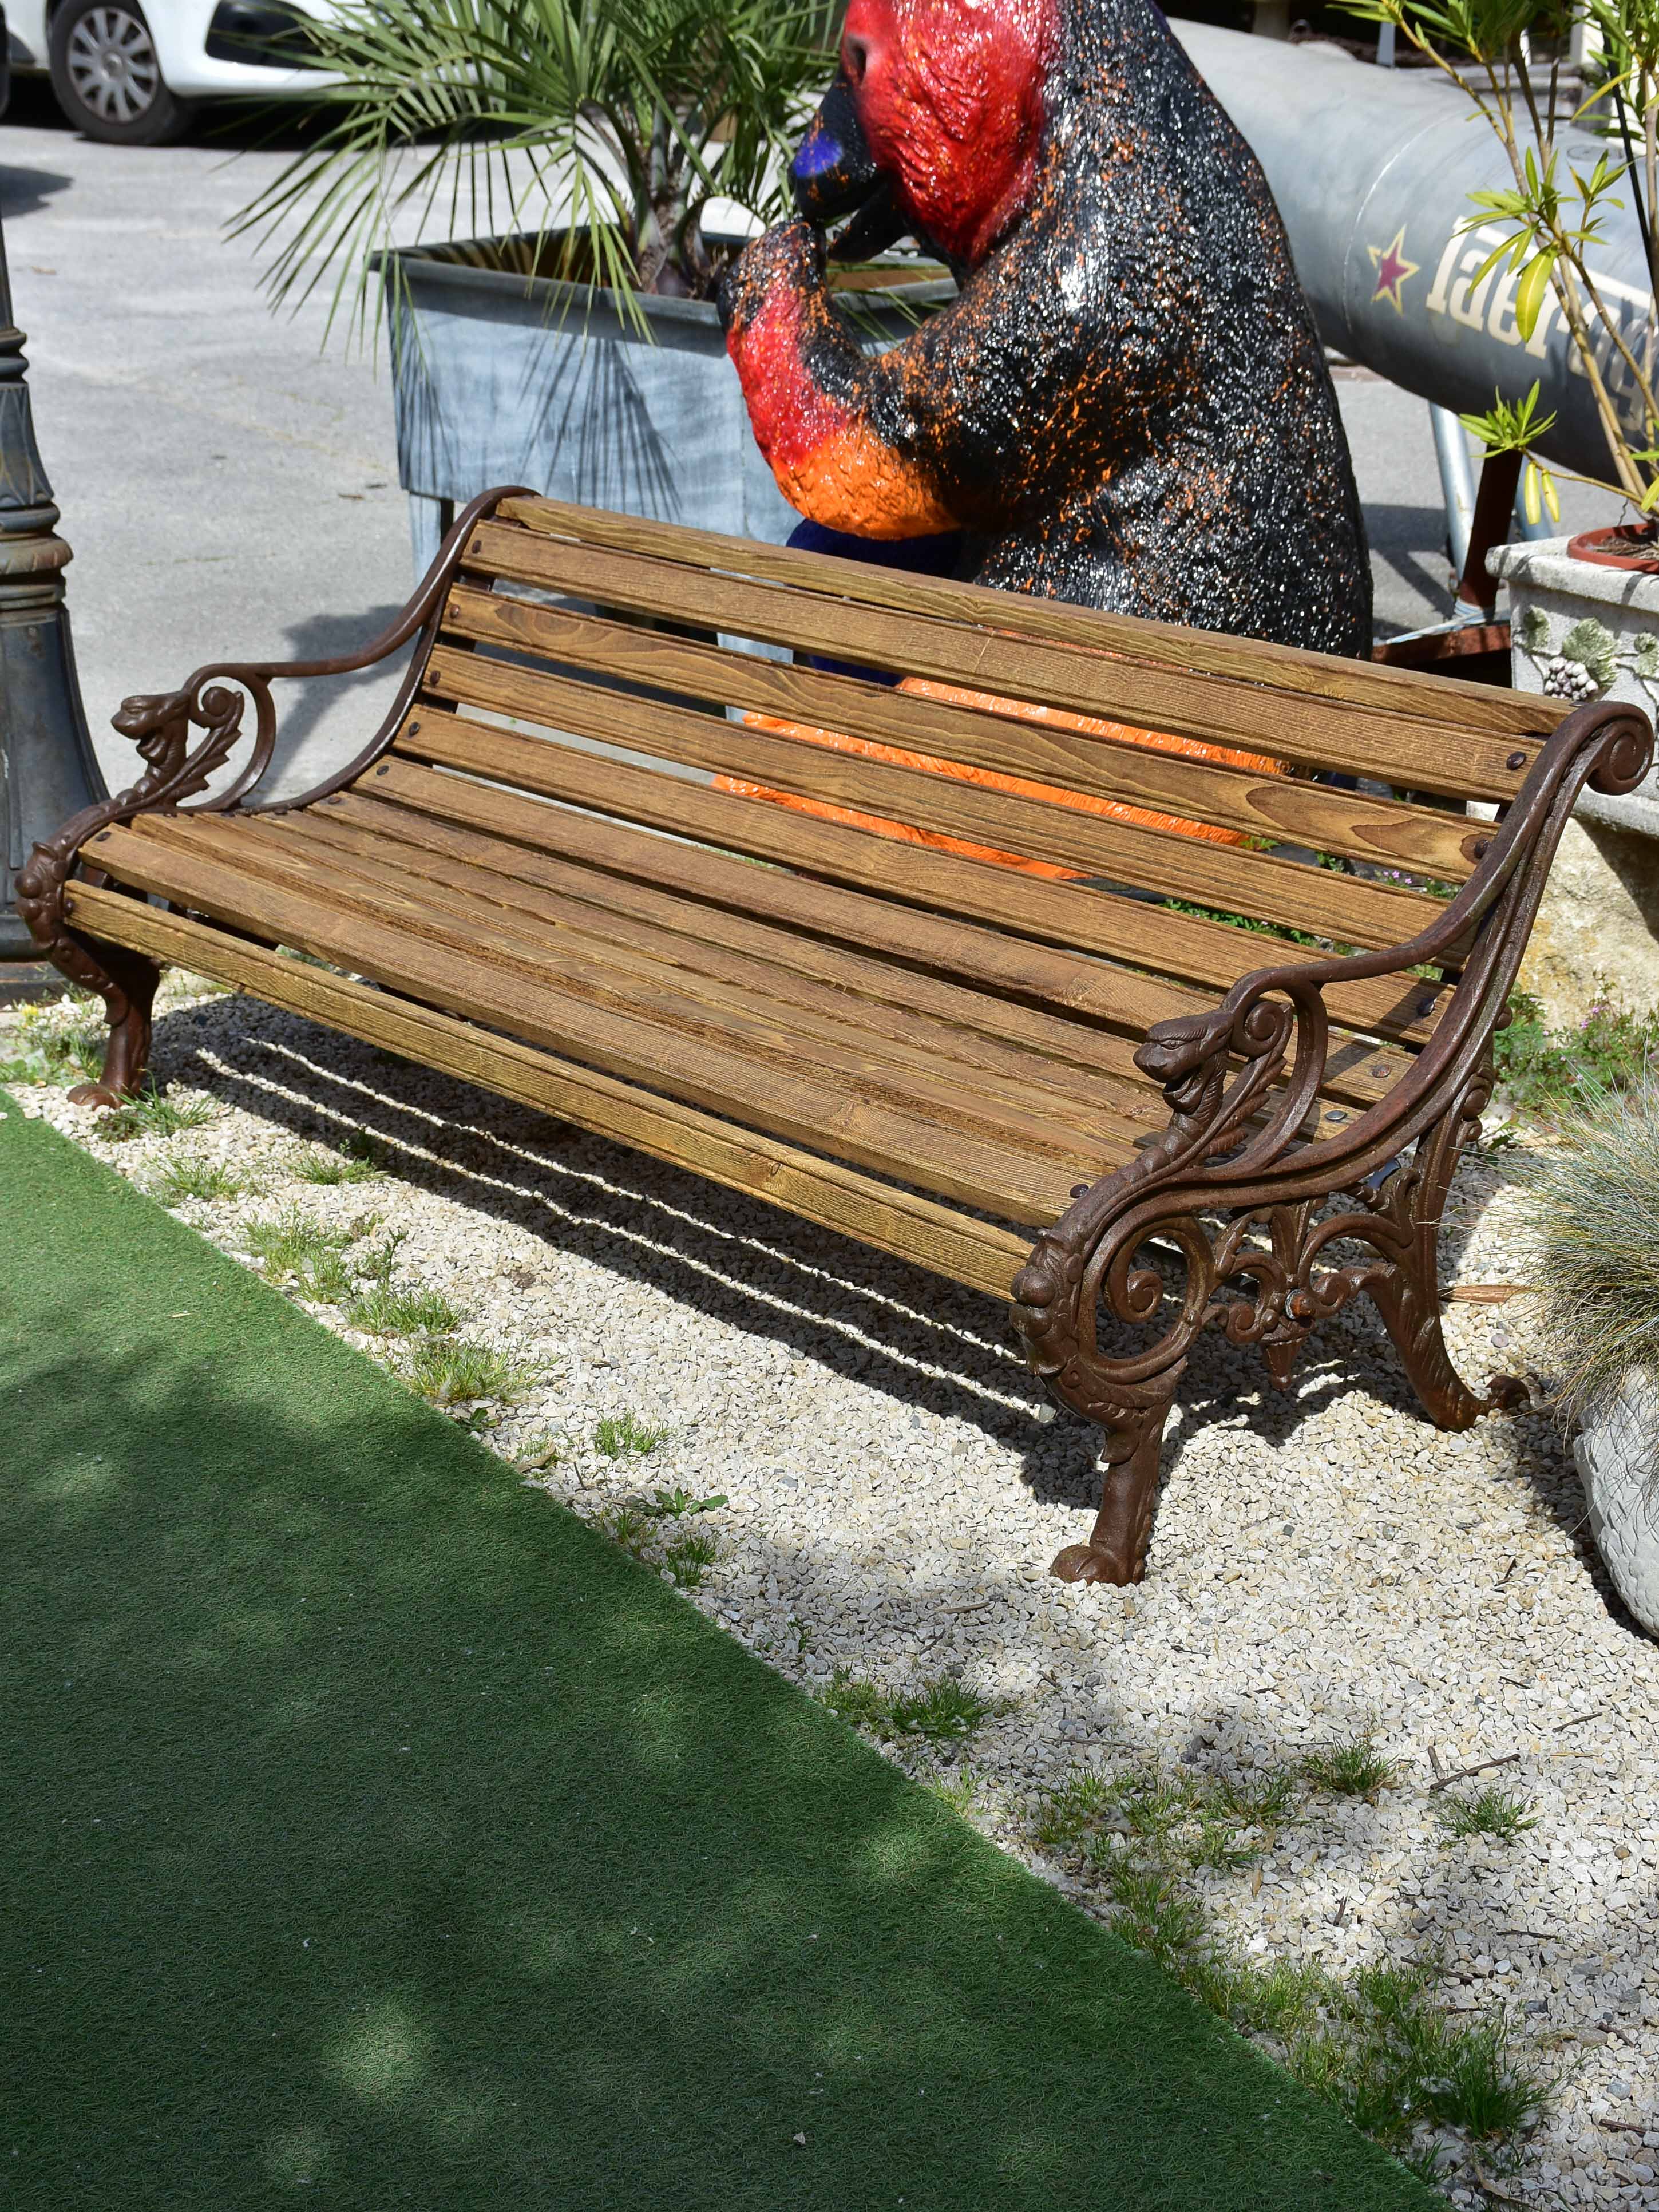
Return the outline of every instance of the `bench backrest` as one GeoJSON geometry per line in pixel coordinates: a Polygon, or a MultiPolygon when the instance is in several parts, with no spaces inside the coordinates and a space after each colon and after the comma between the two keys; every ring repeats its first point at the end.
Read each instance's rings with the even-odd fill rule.
{"type": "MultiPolygon", "coordinates": [[[[393,752],[629,821],[892,892],[921,906],[965,913],[1200,985],[1226,985],[1246,966],[1233,919],[1367,949],[1410,939],[1472,871],[1491,829],[1465,805],[1513,798],[1564,704],[525,497],[510,500],[471,533],[422,686],[393,752]],[[809,655],[908,680],[902,688],[806,665],[809,655]],[[836,824],[849,819],[883,836],[849,839],[836,824]]],[[[1384,980],[1350,1018],[1404,1041],[1421,1034],[1428,1005],[1384,980]]]]}

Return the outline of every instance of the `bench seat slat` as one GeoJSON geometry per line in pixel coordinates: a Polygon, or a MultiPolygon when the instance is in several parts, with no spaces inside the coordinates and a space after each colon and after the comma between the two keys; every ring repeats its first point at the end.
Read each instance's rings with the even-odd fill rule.
{"type": "Polygon", "coordinates": [[[780,583],[860,606],[884,606],[1032,639],[1080,647],[1154,665],[1290,693],[1308,700],[1428,721],[1437,732],[1460,731],[1523,738],[1548,733],[1567,711],[1562,702],[1499,691],[1378,663],[1342,659],[1243,636],[1200,631],[1116,613],[818,554],[530,496],[506,500],[497,510],[498,520],[580,544],[634,551],[698,570],[714,568],[780,583]]]}
{"type": "Polygon", "coordinates": [[[1473,845],[1487,830],[1459,813],[1382,799],[1293,777],[1245,770],[1048,725],[1001,717],[812,668],[703,644],[678,635],[458,585],[447,603],[443,628],[448,635],[543,654],[566,665],[621,678],[665,692],[770,715],[1128,804],[1153,809],[1391,868],[1461,883],[1474,869],[1473,845]]]}
{"type": "MultiPolygon", "coordinates": [[[[323,806],[284,817],[299,832],[330,840],[353,833],[365,842],[354,848],[385,853],[389,845],[409,844],[425,855],[452,859],[507,880],[550,888],[629,922],[641,917],[702,947],[715,944],[865,997],[932,1015],[1011,1048],[1029,1077],[1035,1053],[1041,1079],[1053,1085],[1058,1064],[1076,1069],[1090,1099],[1103,1103],[1150,1092],[1158,1103],[1133,1108],[1153,1114],[1160,1128],[1168,1115],[1162,1096],[1134,1065],[1135,1039],[1107,1028],[1044,1012],[1012,999],[963,986],[885,958],[873,958],[686,894],[701,872],[684,870],[685,888],[677,892],[657,887],[688,857],[728,865],[653,838],[640,854],[641,833],[631,833],[636,865],[654,870],[655,880],[629,878],[592,865],[595,855],[556,856],[349,791],[323,806]]],[[[1410,1065],[1408,1054],[1370,1048],[1359,1059],[1340,1046],[1326,1090],[1333,1098],[1366,1104],[1384,1095],[1410,1065]]],[[[723,888],[739,896],[772,882],[771,872],[741,866],[723,888]]],[[[786,881],[767,909],[793,925],[801,921],[786,881]]],[[[589,842],[597,824],[566,817],[573,845],[589,842]]]]}
{"type": "Polygon", "coordinates": [[[1097,1129],[1127,1144],[1160,1127],[1152,1097],[1100,1083],[1092,1097],[1076,1070],[1001,1053],[986,1040],[973,1059],[971,1033],[818,987],[802,977],[766,970],[711,948],[705,953],[659,931],[607,931],[593,909],[529,890],[496,903],[489,888],[503,883],[474,870],[459,887],[404,863],[313,840],[280,821],[158,823],[149,834],[185,850],[204,841],[209,851],[266,878],[344,901],[369,916],[386,915],[459,946],[473,943],[491,966],[513,962],[552,977],[554,988],[669,1023],[803,1073],[830,1070],[866,1092],[952,1127],[1021,1146],[1076,1167],[1091,1155],[1097,1129]]]}
{"type": "Polygon", "coordinates": [[[68,894],[71,917],[91,934],[176,963],[270,1004],[466,1081],[784,1209],[810,1222],[910,1261],[994,1298],[1003,1299],[1029,1249],[1029,1238],[795,1147],[471,1024],[109,890],[76,883],[68,894]]]}
{"type": "Polygon", "coordinates": [[[996,1001],[981,1001],[971,1020],[919,1006],[915,986],[927,980],[820,946],[824,974],[793,956],[808,941],[666,898],[602,899],[592,893],[610,880],[569,864],[544,863],[538,880],[491,865],[486,841],[476,839],[467,858],[452,857],[425,842],[405,842],[380,821],[363,827],[329,807],[249,825],[250,833],[313,848],[319,864],[363,871],[379,881],[413,878],[465,902],[492,928],[491,908],[512,922],[545,923],[741,988],[749,987],[919,1052],[921,1066],[959,1066],[965,1081],[982,1080],[1021,1100],[1048,1093],[1091,1116],[1104,1109],[1154,1132],[1167,1122],[1167,1109],[1143,1076],[1116,1080],[1099,1065],[1103,1033],[1075,1025],[1065,1052],[1051,1055],[1007,1043],[994,1027],[996,1001]]]}
{"type": "Polygon", "coordinates": [[[859,1095],[845,1082],[792,1073],[750,1054],[560,990],[550,978],[514,963],[484,963],[473,947],[344,910],[336,896],[322,901],[289,885],[272,885],[198,848],[182,853],[133,830],[112,829],[94,839],[88,856],[124,881],[213,915],[275,943],[286,943],[422,1000],[714,1110],[1007,1219],[1042,1227],[1058,1218],[1079,1176],[1121,1162],[1130,1148],[1103,1137],[1091,1147],[1092,1164],[1068,1169],[941,1126],[921,1114],[859,1095]]]}
{"type": "MultiPolygon", "coordinates": [[[[594,811],[819,875],[883,897],[888,943],[905,944],[910,903],[1146,969],[1154,963],[1182,983],[1226,987],[1262,963],[1322,959],[1319,951],[1165,909],[1150,929],[1148,907],[1095,890],[1026,877],[947,853],[894,843],[843,824],[827,823],[496,728],[423,705],[406,720],[392,749],[401,758],[460,771],[594,811]]],[[[1334,1018],[1364,1033],[1398,1037],[1423,1035],[1424,984],[1394,975],[1339,988],[1327,997],[1334,1018]]],[[[1157,983],[1096,975],[1079,962],[1072,972],[1102,1013],[1144,1028],[1139,1010],[1158,1000],[1164,1012],[1182,1012],[1214,1002],[1188,991],[1173,1006],[1157,983]]]]}
{"type": "Polygon", "coordinates": [[[702,714],[441,646],[433,654],[424,681],[428,695],[606,741],[684,765],[733,776],[1130,885],[1370,946],[1400,943],[1431,924],[1443,908],[1440,900],[1360,880],[1328,869],[1201,841],[844,753],[702,714]]]}
{"type": "Polygon", "coordinates": [[[568,544],[502,523],[481,523],[471,536],[465,560],[471,569],[649,617],[767,641],[871,667],[925,678],[1249,749],[1311,768],[1343,769],[1415,788],[1502,801],[1514,796],[1537,750],[1536,738],[1504,738],[1466,730],[1450,744],[1444,725],[1388,712],[1340,714],[1297,694],[1185,675],[1178,670],[1022,638],[1005,628],[970,629],[865,600],[857,605],[625,552],[568,544]]]}
{"type": "MultiPolygon", "coordinates": [[[[487,832],[493,844],[531,855],[571,855],[631,886],[659,886],[741,915],[758,916],[841,945],[874,951],[898,966],[906,980],[956,979],[1022,1012],[1050,1009],[1121,1036],[1128,1051],[1105,1064],[1120,1071],[1133,1067],[1132,1051],[1152,1020],[1208,1010],[1213,998],[1091,954],[1087,957],[848,888],[587,813],[388,757],[374,769],[365,787],[441,827],[487,832]]],[[[1336,1033],[1327,1071],[1331,1095],[1370,1102],[1398,1080],[1408,1060],[1406,1051],[1336,1033]]],[[[1265,949],[1260,937],[1233,931],[1242,974],[1265,949]]],[[[1431,1034],[1431,1022],[1414,1018],[1398,1028],[1409,1044],[1431,1034]]],[[[347,812],[363,804],[361,785],[326,802],[347,812]]],[[[1331,1007],[1360,1026],[1345,994],[1332,993],[1331,1007]]]]}

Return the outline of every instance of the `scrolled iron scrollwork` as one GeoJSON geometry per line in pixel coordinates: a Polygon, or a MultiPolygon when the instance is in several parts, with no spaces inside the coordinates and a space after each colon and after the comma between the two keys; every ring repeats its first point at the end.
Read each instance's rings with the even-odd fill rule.
{"type": "Polygon", "coordinates": [[[1363,1291],[1374,1301],[1425,1408],[1438,1424],[1458,1428],[1519,1394],[1510,1377],[1477,1395],[1455,1372],[1442,1334],[1437,1262],[1437,1234],[1452,1173],[1491,1094],[1492,1048],[1555,847],[1581,789],[1632,789],[1651,765],[1653,734],[1639,711],[1614,703],[1579,709],[1549,739],[1468,883],[1433,925],[1408,944],[1377,952],[1290,962],[1244,976],[1212,1012],[1154,1024],[1134,1058],[1162,1087],[1170,1113],[1167,1128],[1125,1166],[1086,1189],[1036,1243],[1013,1285],[1014,1318],[1030,1364],[1056,1398],[1104,1430],[1103,1507],[1089,1541],[1061,1552],[1053,1570],[1066,1579],[1138,1580],[1144,1571],[1164,1426],[1196,1338],[1217,1324],[1233,1344],[1260,1346],[1275,1382],[1286,1383],[1310,1331],[1363,1291]],[[1388,1096],[1334,1129],[1313,1121],[1331,1042],[1323,992],[1330,983],[1436,966],[1457,981],[1432,1035],[1388,1096]],[[1121,1331],[1157,1332],[1136,1349],[1108,1348],[1100,1340],[1103,1316],[1121,1331]],[[1342,1243],[1369,1247],[1370,1259],[1327,1266],[1342,1243]]]}
{"type": "Polygon", "coordinates": [[[16,907],[44,957],[70,981],[103,997],[111,1028],[100,1080],[70,1091],[76,1101],[112,1106],[139,1089],[149,1049],[151,1008],[160,970],[145,957],[76,932],[65,911],[68,886],[76,869],[89,867],[86,848],[98,836],[147,811],[222,812],[246,808],[271,766],[276,735],[273,681],[350,674],[381,661],[420,634],[408,671],[380,726],[362,754],[322,784],[286,804],[298,806],[327,795],[356,776],[388,746],[420,682],[436,635],[443,599],[475,524],[504,499],[525,493],[523,486],[483,493],[459,513],[420,587],[389,628],[355,653],[313,661],[214,664],[197,671],[174,692],[129,696],[112,716],[112,727],[137,745],[145,772],[128,788],[74,815],[50,840],[38,842],[14,881],[16,907]],[[248,701],[254,707],[254,728],[247,760],[229,782],[193,807],[185,805],[209,790],[242,736],[248,701]]]}

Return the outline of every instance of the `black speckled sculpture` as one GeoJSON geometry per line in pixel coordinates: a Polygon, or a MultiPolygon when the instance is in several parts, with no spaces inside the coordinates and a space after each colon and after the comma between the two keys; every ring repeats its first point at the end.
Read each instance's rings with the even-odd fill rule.
{"type": "Polygon", "coordinates": [[[1362,516],[1334,392],[1262,170],[1147,0],[851,0],[839,72],[791,171],[802,218],[757,239],[727,274],[720,304],[754,429],[787,498],[811,521],[870,540],[965,532],[957,572],[989,585],[1360,657],[1370,652],[1370,575],[1362,516]],[[853,216],[838,250],[861,254],[909,234],[951,264],[960,297],[890,353],[866,358],[830,304],[821,225],[853,216]]]}

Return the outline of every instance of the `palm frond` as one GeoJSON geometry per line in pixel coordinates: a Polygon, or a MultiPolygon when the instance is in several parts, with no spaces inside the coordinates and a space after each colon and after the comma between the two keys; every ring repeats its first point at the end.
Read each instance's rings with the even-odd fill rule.
{"type": "Polygon", "coordinates": [[[343,319],[353,341],[377,334],[386,298],[374,281],[374,257],[438,228],[446,239],[526,229],[543,246],[557,228],[583,234],[591,283],[610,286],[625,306],[665,253],[683,251],[707,201],[720,196],[765,222],[782,212],[789,144],[833,66],[828,17],[808,0],[348,0],[333,15],[306,23],[316,64],[331,77],[320,94],[337,118],[231,221],[232,235],[252,234],[266,264],[262,283],[273,306],[295,308],[325,289],[329,330],[343,319]]]}

